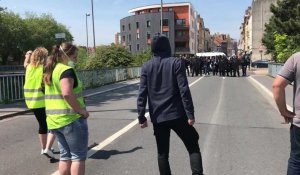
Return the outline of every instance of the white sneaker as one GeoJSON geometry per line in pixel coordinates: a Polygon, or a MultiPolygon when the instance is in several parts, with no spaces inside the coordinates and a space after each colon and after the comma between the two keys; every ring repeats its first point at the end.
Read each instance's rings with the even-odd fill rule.
{"type": "Polygon", "coordinates": [[[46,148],[43,152],[43,154],[49,158],[54,158],[54,155],[52,151],[47,149],[46,148]]]}
{"type": "Polygon", "coordinates": [[[45,154],[44,153],[44,150],[42,148],[41,150],[41,155],[45,154]]]}

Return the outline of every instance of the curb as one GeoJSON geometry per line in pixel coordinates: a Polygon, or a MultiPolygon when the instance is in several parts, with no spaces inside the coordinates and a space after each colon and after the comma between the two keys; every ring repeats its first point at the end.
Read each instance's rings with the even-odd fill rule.
{"type": "MultiPolygon", "coordinates": [[[[16,112],[8,113],[1,115],[0,116],[0,121],[4,119],[11,118],[19,115],[24,114],[31,112],[31,110],[29,109],[24,109],[26,110],[16,112]]],[[[92,96],[101,94],[116,90],[130,86],[135,85],[140,83],[138,82],[134,83],[131,84],[125,85],[118,87],[116,87],[111,89],[100,91],[101,92],[91,93],[84,96],[85,97],[90,97],[92,96]]]]}
{"type": "Polygon", "coordinates": [[[0,120],[6,119],[9,118],[20,115],[25,114],[31,112],[31,109],[25,109],[27,110],[15,112],[3,114],[4,115],[0,115],[0,120]]]}

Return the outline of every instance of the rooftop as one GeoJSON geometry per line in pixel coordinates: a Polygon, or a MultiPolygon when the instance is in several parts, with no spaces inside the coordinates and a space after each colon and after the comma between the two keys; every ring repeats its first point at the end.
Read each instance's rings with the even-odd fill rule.
{"type": "MultiPolygon", "coordinates": [[[[129,10],[129,13],[134,13],[138,11],[149,9],[156,8],[160,8],[161,6],[161,4],[153,4],[155,5],[150,5],[139,7],[129,10]]],[[[176,3],[163,3],[163,7],[169,7],[184,6],[191,6],[191,3],[189,2],[180,2],[176,3]]]]}

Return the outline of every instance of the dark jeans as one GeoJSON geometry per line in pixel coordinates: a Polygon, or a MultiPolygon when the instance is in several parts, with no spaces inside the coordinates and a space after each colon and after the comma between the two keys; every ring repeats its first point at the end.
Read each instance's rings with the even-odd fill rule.
{"type": "Polygon", "coordinates": [[[290,129],[290,136],[291,148],[290,157],[288,163],[288,170],[287,175],[300,175],[300,128],[296,126],[292,125],[290,129]]]}
{"type": "Polygon", "coordinates": [[[198,142],[199,136],[197,132],[193,126],[188,125],[187,118],[182,118],[157,124],[153,124],[155,139],[156,137],[158,156],[158,163],[160,175],[171,175],[171,172],[169,162],[169,153],[170,137],[170,133],[171,129],[180,137],[189,153],[190,159],[190,163],[192,171],[192,175],[203,175],[202,159],[198,142]]]}

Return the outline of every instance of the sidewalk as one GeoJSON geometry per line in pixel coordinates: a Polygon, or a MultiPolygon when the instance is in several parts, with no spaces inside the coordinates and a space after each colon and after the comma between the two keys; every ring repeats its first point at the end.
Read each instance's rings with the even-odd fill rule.
{"type": "MultiPolygon", "coordinates": [[[[20,101],[18,102],[7,104],[0,104],[0,120],[11,117],[28,113],[30,111],[26,106],[25,102],[24,101],[20,101]]],[[[139,83],[139,79],[133,79],[135,80],[131,80],[119,82],[112,84],[110,84],[95,88],[92,89],[88,89],[83,92],[84,96],[88,97],[91,96],[99,94],[104,93],[122,88],[133,85],[139,83]]]]}

